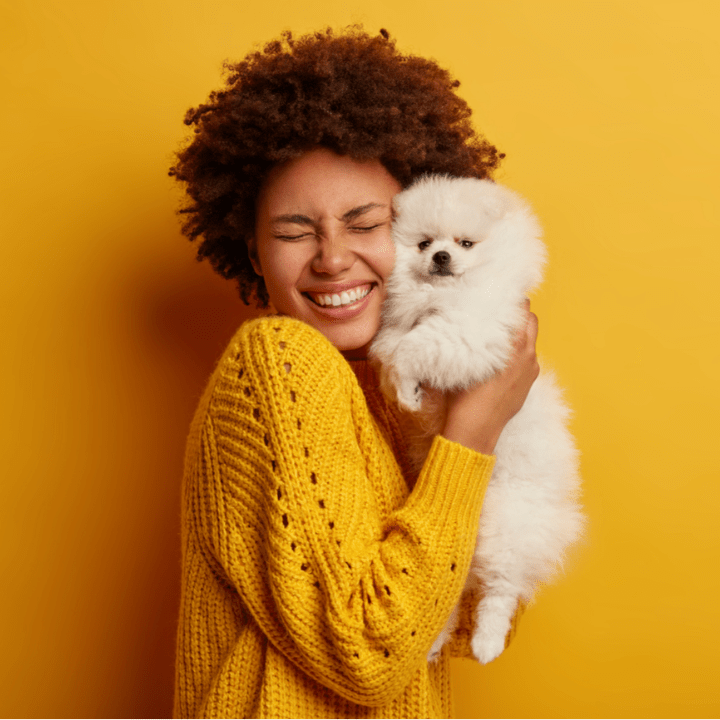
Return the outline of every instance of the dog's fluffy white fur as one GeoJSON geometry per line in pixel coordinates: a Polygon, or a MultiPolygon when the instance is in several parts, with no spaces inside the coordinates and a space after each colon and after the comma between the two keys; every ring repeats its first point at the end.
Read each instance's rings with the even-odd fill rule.
{"type": "MultiPolygon", "coordinates": [[[[482,383],[506,365],[511,354],[514,332],[524,321],[523,301],[540,281],[546,255],[538,222],[527,204],[513,191],[487,180],[426,176],[395,197],[393,232],[397,260],[388,284],[381,326],[369,353],[379,366],[382,385],[410,415],[417,432],[411,447],[418,465],[422,463],[434,435],[442,429],[444,418],[443,392],[482,383]]],[[[576,448],[566,426],[569,412],[550,373],[540,373],[522,408],[506,426],[496,446],[496,463],[484,502],[476,549],[468,579],[469,586],[479,585],[480,597],[471,650],[480,662],[487,663],[501,654],[519,599],[529,602],[538,584],[547,580],[561,562],[565,550],[582,533],[583,517],[578,503],[579,483],[576,448]]],[[[435,658],[457,623],[455,611],[428,655],[435,658]]]]}

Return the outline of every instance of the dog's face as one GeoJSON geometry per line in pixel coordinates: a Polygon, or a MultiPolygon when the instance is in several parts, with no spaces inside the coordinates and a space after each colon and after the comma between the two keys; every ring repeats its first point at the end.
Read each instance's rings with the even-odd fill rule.
{"type": "Polygon", "coordinates": [[[395,197],[393,204],[394,213],[393,234],[396,245],[396,269],[406,279],[438,286],[451,285],[463,278],[475,286],[508,275],[527,290],[538,282],[545,255],[537,222],[526,204],[512,191],[486,180],[429,176],[420,180],[395,197]]]}
{"type": "Polygon", "coordinates": [[[467,272],[480,264],[481,260],[481,254],[476,247],[485,237],[478,233],[450,234],[440,231],[435,233],[426,232],[414,238],[415,252],[410,255],[413,273],[419,282],[429,282],[435,284],[451,282],[452,278],[461,277],[467,272]]]}

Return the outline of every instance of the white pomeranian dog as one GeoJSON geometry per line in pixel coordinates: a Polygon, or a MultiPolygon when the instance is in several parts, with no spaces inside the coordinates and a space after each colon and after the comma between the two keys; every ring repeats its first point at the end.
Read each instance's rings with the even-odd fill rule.
{"type": "MultiPolygon", "coordinates": [[[[523,304],[528,293],[540,282],[546,254],[539,225],[529,206],[513,191],[487,180],[427,175],[395,197],[393,231],[397,261],[388,282],[381,327],[370,349],[371,360],[379,364],[382,388],[409,412],[417,432],[410,446],[418,467],[426,455],[434,435],[442,429],[445,417],[443,393],[483,382],[503,368],[511,357],[515,332],[526,320],[523,304]]],[[[547,581],[563,560],[564,551],[582,534],[583,516],[578,502],[579,490],[577,451],[565,424],[570,413],[550,373],[540,373],[520,411],[508,422],[496,446],[496,463],[484,501],[477,544],[466,587],[479,586],[480,598],[471,645],[475,658],[486,664],[502,652],[519,599],[528,603],[539,583],[547,581]]],[[[429,658],[435,658],[457,624],[456,609],[430,651],[429,658]]]]}

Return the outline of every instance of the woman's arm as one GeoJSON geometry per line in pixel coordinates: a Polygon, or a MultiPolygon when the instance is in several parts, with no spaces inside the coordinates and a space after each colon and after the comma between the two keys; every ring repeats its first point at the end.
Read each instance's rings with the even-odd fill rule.
{"type": "Polygon", "coordinates": [[[527,319],[526,325],[516,333],[513,356],[505,368],[487,381],[457,393],[452,393],[449,398],[447,419],[442,435],[447,438],[482,453],[493,454],[496,443],[506,424],[522,408],[530,388],[539,375],[539,365],[535,348],[538,330],[538,320],[536,315],[530,311],[530,300],[525,300],[527,319]]]}
{"type": "Polygon", "coordinates": [[[368,412],[361,392],[340,354],[314,330],[294,320],[266,319],[243,327],[218,371],[201,434],[190,491],[199,537],[213,563],[218,564],[267,638],[307,674],[346,698],[361,704],[383,705],[402,692],[419,667],[461,593],[473,551],[483,494],[492,470],[492,459],[443,438],[437,438],[412,493],[405,499],[401,472],[368,412]]]}

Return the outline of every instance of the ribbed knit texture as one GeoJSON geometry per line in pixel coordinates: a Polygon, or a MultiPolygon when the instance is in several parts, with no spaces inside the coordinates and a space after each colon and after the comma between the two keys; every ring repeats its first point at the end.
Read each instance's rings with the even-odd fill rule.
{"type": "MultiPolygon", "coordinates": [[[[475,543],[482,501],[494,460],[438,437],[418,478],[410,478],[397,416],[378,391],[371,370],[362,364],[354,370],[319,332],[293,319],[273,317],[246,322],[234,337],[211,378],[194,419],[188,443],[183,498],[183,582],[177,658],[176,715],[184,717],[273,717],[278,718],[449,717],[448,650],[429,666],[425,656],[461,595],[475,543]]],[[[451,650],[466,654],[470,607],[468,603],[451,650]]]]}

